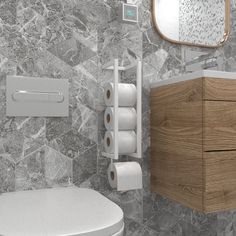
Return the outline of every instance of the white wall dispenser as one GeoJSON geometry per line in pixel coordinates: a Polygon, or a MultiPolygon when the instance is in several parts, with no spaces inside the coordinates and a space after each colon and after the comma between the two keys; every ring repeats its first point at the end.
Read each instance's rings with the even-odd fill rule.
{"type": "Polygon", "coordinates": [[[108,170],[108,176],[109,182],[112,188],[117,188],[118,191],[124,191],[142,188],[142,171],[138,162],[120,162],[113,163],[114,160],[118,160],[119,156],[124,155],[142,159],[142,62],[139,60],[133,65],[125,67],[119,65],[118,59],[114,59],[114,63],[106,65],[103,69],[108,70],[113,70],[113,83],[107,83],[104,88],[104,95],[105,103],[107,107],[104,114],[104,122],[107,130],[105,134],[104,141],[105,152],[101,153],[106,157],[111,159],[111,163],[108,170]],[[136,87],[134,84],[120,83],[119,80],[119,72],[128,70],[135,67],[137,70],[137,80],[136,87]]]}

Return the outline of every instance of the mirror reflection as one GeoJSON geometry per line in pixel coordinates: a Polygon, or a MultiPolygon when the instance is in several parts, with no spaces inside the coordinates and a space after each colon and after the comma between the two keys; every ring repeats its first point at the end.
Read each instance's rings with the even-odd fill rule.
{"type": "Polygon", "coordinates": [[[153,13],[155,25],[160,34],[166,39],[173,42],[178,43],[204,46],[211,47],[215,47],[221,45],[227,38],[229,33],[230,5],[230,0],[153,0],[153,13]]]}

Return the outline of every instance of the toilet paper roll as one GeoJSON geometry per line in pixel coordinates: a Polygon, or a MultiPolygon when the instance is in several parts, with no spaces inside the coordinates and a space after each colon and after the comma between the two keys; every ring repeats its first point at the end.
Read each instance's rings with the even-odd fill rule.
{"type": "Polygon", "coordinates": [[[135,162],[118,162],[116,163],[111,163],[108,169],[108,179],[111,187],[113,188],[117,188],[118,191],[125,191],[137,189],[142,189],[142,171],[140,166],[139,163],[135,162]]]}
{"type": "MultiPolygon", "coordinates": [[[[135,106],[137,97],[137,93],[136,86],[132,84],[120,83],[118,85],[118,102],[119,106],[124,107],[131,107],[135,106]]],[[[104,97],[106,106],[113,106],[114,104],[114,84],[112,83],[107,83],[105,86],[104,93],[104,97]]]]}
{"type": "MultiPolygon", "coordinates": [[[[137,119],[136,110],[133,108],[118,108],[118,115],[117,113],[118,120],[118,124],[119,130],[134,130],[136,126],[137,119]]],[[[104,123],[107,130],[113,130],[114,128],[114,109],[110,107],[108,107],[105,112],[104,115],[104,123]]]]}
{"type": "MultiPolygon", "coordinates": [[[[133,131],[119,131],[118,134],[118,150],[119,154],[130,154],[135,152],[136,150],[136,133],[133,131]]],[[[105,152],[110,153],[114,153],[114,132],[112,131],[108,131],[105,133],[104,142],[105,152]]]]}

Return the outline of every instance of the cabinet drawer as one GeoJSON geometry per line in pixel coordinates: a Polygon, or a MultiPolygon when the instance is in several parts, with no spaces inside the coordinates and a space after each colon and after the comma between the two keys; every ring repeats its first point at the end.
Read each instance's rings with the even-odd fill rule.
{"type": "Polygon", "coordinates": [[[204,90],[203,99],[206,100],[228,101],[236,101],[236,76],[234,81],[234,79],[227,79],[207,78],[203,78],[203,84],[204,90]]]}
{"type": "Polygon", "coordinates": [[[225,191],[229,190],[233,188],[236,189],[236,173],[235,169],[236,165],[236,151],[222,151],[218,152],[204,152],[204,164],[205,174],[206,192],[221,191],[225,191]]]}
{"type": "Polygon", "coordinates": [[[203,124],[203,137],[204,151],[230,150],[236,150],[236,102],[222,101],[204,101],[203,124]]]}
{"type": "Polygon", "coordinates": [[[204,212],[210,212],[230,209],[235,208],[236,202],[236,173],[235,169],[236,165],[236,151],[224,151],[220,152],[205,152],[204,155],[205,182],[204,203],[204,212]]]}

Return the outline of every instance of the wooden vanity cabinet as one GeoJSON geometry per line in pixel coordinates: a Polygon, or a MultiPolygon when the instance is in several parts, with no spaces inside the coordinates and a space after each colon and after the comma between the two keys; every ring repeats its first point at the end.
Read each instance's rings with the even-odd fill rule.
{"type": "Polygon", "coordinates": [[[230,79],[206,78],[199,78],[153,88],[151,92],[151,189],[152,191],[181,203],[187,206],[206,213],[236,208],[236,80],[230,79]]]}

